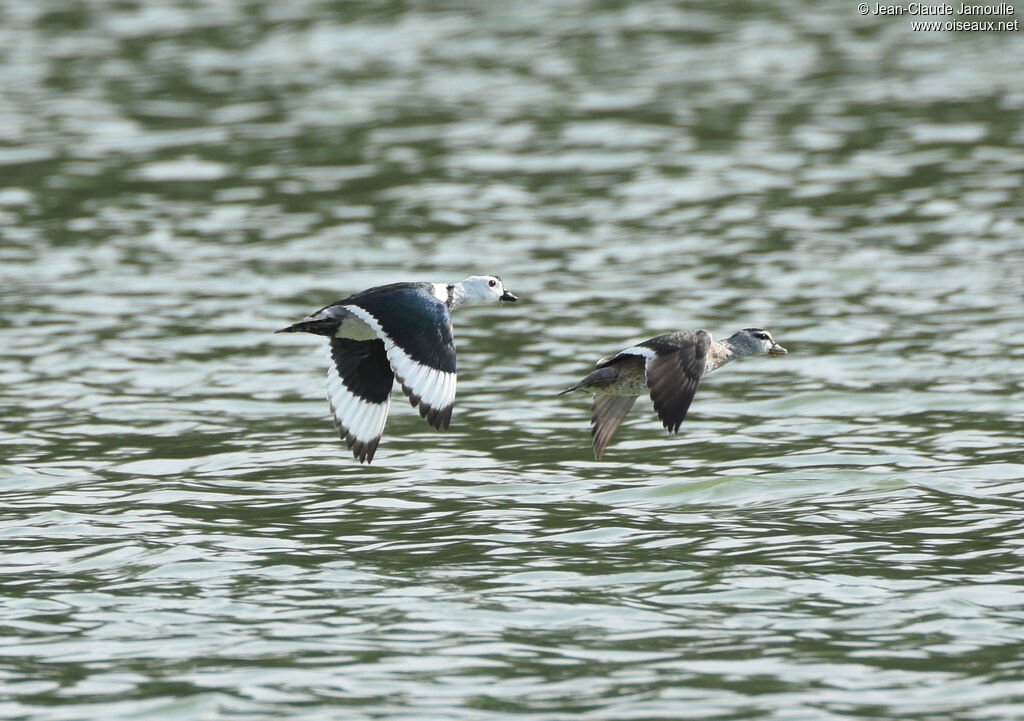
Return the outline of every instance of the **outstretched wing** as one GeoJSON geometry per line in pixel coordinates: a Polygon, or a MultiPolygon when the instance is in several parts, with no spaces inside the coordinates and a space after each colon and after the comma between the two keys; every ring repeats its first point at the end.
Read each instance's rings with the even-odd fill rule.
{"type": "Polygon", "coordinates": [[[335,424],[341,437],[359,461],[369,463],[372,459],[383,432],[390,406],[390,397],[394,376],[381,340],[360,341],[332,337],[329,346],[329,366],[327,376],[327,394],[335,424]]]}
{"type": "Polygon", "coordinates": [[[695,394],[700,379],[704,372],[711,341],[711,335],[704,330],[675,333],[654,338],[637,345],[654,351],[654,356],[646,361],[646,379],[657,415],[669,431],[676,432],[684,419],[695,394]]]}
{"type": "Polygon", "coordinates": [[[636,396],[620,396],[601,394],[595,394],[592,407],[591,429],[595,459],[599,461],[606,447],[636,400],[636,396]]]}
{"type": "Polygon", "coordinates": [[[413,406],[436,428],[448,427],[454,403],[456,388],[456,355],[450,315],[447,308],[443,303],[415,287],[394,289],[388,293],[359,297],[358,304],[350,303],[343,307],[372,328],[382,341],[390,366],[413,406]]]}

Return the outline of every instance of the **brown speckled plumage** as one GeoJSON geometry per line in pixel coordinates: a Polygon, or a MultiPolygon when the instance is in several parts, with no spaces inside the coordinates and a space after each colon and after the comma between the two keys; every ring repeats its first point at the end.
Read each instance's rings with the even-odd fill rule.
{"type": "Polygon", "coordinates": [[[702,377],[737,358],[749,355],[783,354],[787,352],[767,331],[757,328],[746,328],[721,341],[714,341],[707,330],[683,331],[654,337],[599,360],[596,369],[578,383],[564,390],[562,394],[581,389],[594,394],[591,422],[595,458],[600,459],[604,450],[638,396],[649,393],[658,416],[670,432],[677,432],[687,412],[702,377]]]}

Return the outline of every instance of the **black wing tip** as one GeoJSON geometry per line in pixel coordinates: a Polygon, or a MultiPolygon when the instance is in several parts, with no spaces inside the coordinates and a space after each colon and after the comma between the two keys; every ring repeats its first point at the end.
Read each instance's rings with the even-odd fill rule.
{"type": "Polygon", "coordinates": [[[448,429],[453,409],[452,405],[442,408],[434,408],[424,403],[419,406],[420,415],[426,419],[431,426],[438,430],[448,429]]]}
{"type": "Polygon", "coordinates": [[[342,426],[337,424],[340,438],[345,442],[347,448],[352,450],[354,458],[361,463],[371,464],[381,437],[381,435],[369,441],[360,441],[342,426]]]}
{"type": "Polygon", "coordinates": [[[360,441],[343,425],[339,422],[335,414],[333,404],[329,403],[332,412],[331,416],[338,433],[339,437],[353,453],[354,458],[361,463],[371,464],[376,450],[382,436],[378,436],[370,441],[360,441]]]}
{"type": "Polygon", "coordinates": [[[678,433],[679,429],[681,426],[682,420],[675,422],[667,420],[662,419],[664,426],[668,432],[673,433],[678,433]]]}
{"type": "Polygon", "coordinates": [[[430,425],[439,430],[448,429],[453,409],[452,405],[442,408],[434,408],[422,403],[419,409],[421,416],[425,417],[430,425]]]}
{"type": "Polygon", "coordinates": [[[414,393],[405,383],[402,383],[402,388],[409,400],[411,406],[417,409],[421,417],[426,419],[431,426],[438,430],[448,429],[454,405],[450,405],[440,408],[436,408],[422,401],[422,398],[414,393]]]}
{"type": "Polygon", "coordinates": [[[365,462],[368,466],[372,461],[380,439],[380,436],[368,442],[356,441],[353,443],[349,444],[352,449],[354,457],[361,463],[365,462]]]}
{"type": "Polygon", "coordinates": [[[658,417],[667,431],[671,433],[678,433],[681,426],[687,415],[689,404],[681,409],[681,414],[674,413],[670,414],[666,412],[657,412],[658,417]]]}

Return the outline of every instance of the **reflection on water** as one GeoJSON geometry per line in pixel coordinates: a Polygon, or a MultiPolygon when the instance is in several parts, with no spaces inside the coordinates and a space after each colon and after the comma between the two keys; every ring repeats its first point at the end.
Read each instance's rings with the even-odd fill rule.
{"type": "Polygon", "coordinates": [[[469,11],[445,4],[238,4],[0,2],[0,209],[2,456],[2,712],[13,718],[579,718],[1015,718],[1024,714],[1019,684],[1024,637],[1020,584],[1022,387],[1021,94],[1016,33],[912,33],[902,18],[861,17],[844,4],[678,8],[656,3],[528,3],[469,11]],[[356,465],[334,435],[323,398],[323,355],[306,340],[270,335],[286,321],[353,291],[394,280],[458,280],[473,272],[498,272],[522,300],[514,309],[469,309],[458,317],[460,393],[450,432],[434,433],[398,398],[373,467],[356,465]],[[668,436],[641,400],[600,464],[591,459],[587,399],[554,396],[602,355],[659,332],[705,326],[718,337],[750,325],[769,327],[791,355],[747,360],[705,380],[679,436],[668,436]]]}

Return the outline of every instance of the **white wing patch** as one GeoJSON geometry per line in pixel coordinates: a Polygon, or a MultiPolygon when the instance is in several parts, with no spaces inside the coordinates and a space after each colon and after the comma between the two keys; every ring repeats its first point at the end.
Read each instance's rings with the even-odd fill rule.
{"type": "Polygon", "coordinates": [[[370,403],[352,393],[343,383],[328,349],[327,397],[329,401],[336,425],[350,447],[356,445],[357,457],[363,448],[369,447],[366,453],[371,459],[377,443],[382,435],[390,407],[390,396],[383,402],[378,404],[370,403]]]}
{"type": "MultiPolygon", "coordinates": [[[[433,368],[415,361],[384,331],[379,322],[373,315],[361,307],[349,304],[343,307],[371,327],[383,342],[390,365],[400,383],[414,405],[419,405],[421,414],[433,423],[435,418],[449,415],[455,399],[456,391],[456,374],[433,368]]],[[[446,418],[442,423],[447,426],[446,418]]]]}
{"type": "Polygon", "coordinates": [[[607,363],[617,357],[623,355],[633,355],[645,357],[649,361],[657,358],[657,353],[652,349],[642,346],[632,346],[616,353],[604,357],[597,361],[596,366],[599,367],[607,363]]]}
{"type": "Polygon", "coordinates": [[[620,351],[619,355],[637,355],[642,356],[649,360],[651,360],[657,357],[657,353],[653,349],[642,346],[633,346],[620,351]]]}

